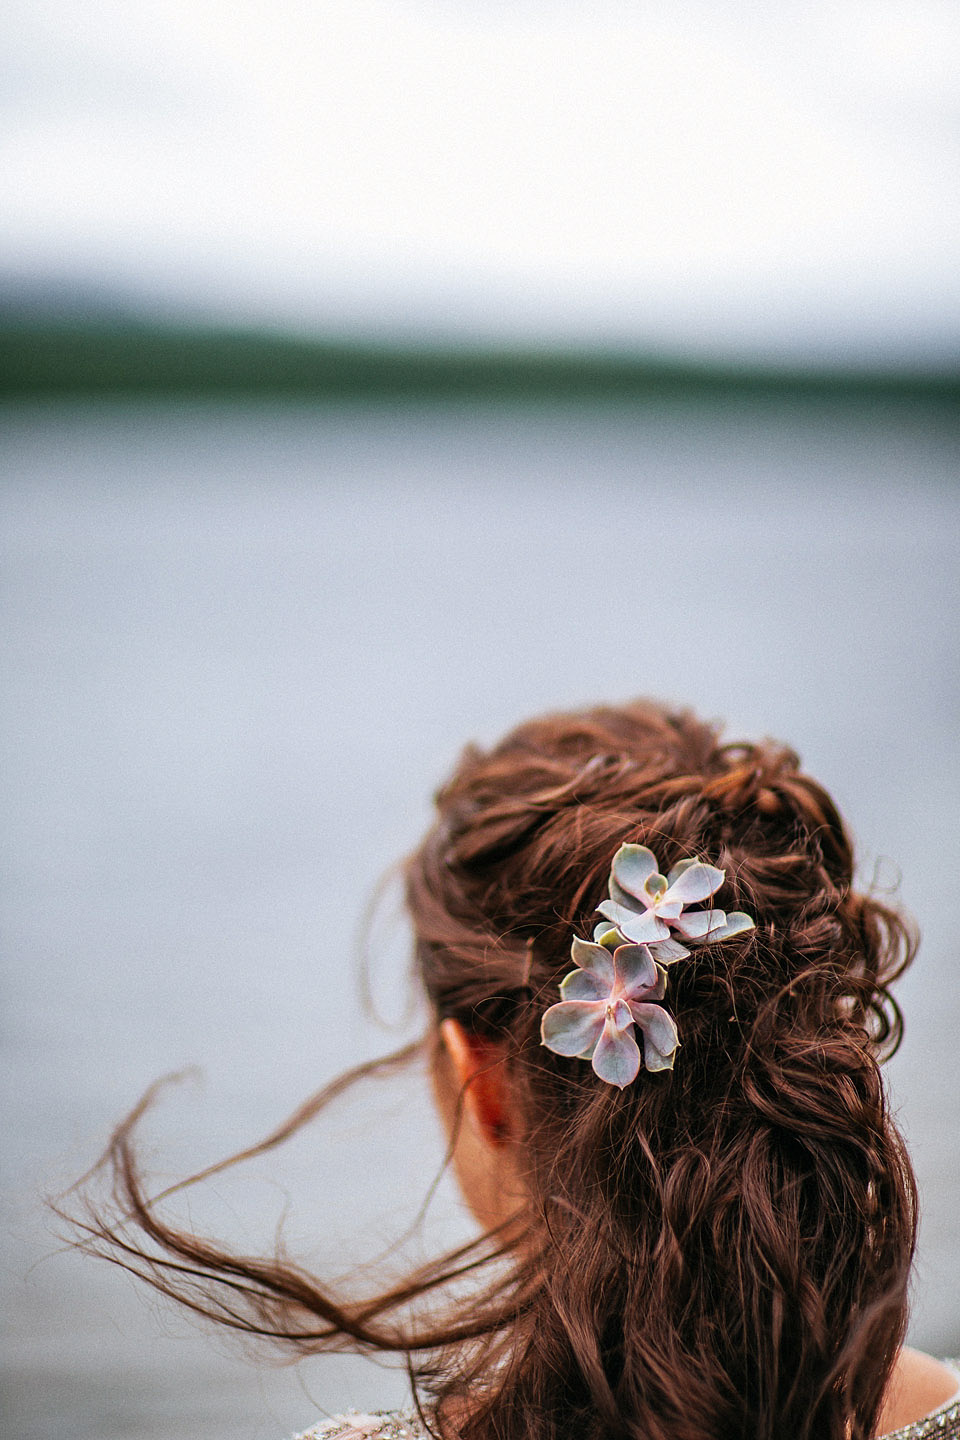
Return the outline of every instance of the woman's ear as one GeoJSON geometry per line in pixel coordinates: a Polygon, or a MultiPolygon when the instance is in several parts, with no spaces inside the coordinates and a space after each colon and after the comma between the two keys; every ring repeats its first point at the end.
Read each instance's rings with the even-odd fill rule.
{"type": "Polygon", "coordinates": [[[485,1040],[471,1033],[456,1019],[448,1018],[440,1022],[440,1035],[459,1089],[463,1094],[466,1114],[481,1138],[495,1148],[501,1148],[509,1141],[511,1131],[507,1102],[505,1057],[503,1047],[493,1041],[485,1040]]]}

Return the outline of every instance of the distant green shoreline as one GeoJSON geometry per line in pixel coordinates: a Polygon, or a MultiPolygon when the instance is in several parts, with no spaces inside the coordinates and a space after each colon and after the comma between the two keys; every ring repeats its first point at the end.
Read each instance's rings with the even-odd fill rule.
{"type": "Polygon", "coordinates": [[[955,407],[960,403],[960,371],[922,372],[769,368],[679,361],[609,351],[366,343],[272,335],[263,332],[121,324],[0,322],[0,397],[106,397],[113,396],[284,397],[325,400],[468,400],[472,399],[601,401],[652,398],[815,398],[874,402],[909,401],[955,407]]]}

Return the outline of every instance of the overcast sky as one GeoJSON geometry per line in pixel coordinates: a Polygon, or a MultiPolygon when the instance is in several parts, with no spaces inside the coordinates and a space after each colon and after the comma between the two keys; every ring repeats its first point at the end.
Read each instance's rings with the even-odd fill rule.
{"type": "Polygon", "coordinates": [[[777,5],[603,0],[229,0],[6,0],[0,94],[3,213],[0,273],[115,286],[219,317],[323,328],[654,344],[671,349],[894,360],[956,352],[960,335],[960,8],[955,0],[778,0],[777,5]]]}

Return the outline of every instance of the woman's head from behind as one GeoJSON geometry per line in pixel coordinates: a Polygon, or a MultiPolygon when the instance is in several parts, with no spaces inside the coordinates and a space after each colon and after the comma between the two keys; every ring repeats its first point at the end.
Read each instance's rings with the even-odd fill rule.
{"type": "Polygon", "coordinates": [[[911,940],[897,914],[853,889],[853,856],[831,797],[801,771],[792,752],[772,745],[724,744],[714,729],[687,715],[640,703],[532,720],[486,753],[470,748],[437,798],[438,820],[406,868],[420,974],[437,1017],[494,1072],[509,1115],[497,1140],[522,1211],[508,1241],[516,1258],[513,1345],[474,1370],[489,1388],[485,1417],[538,1413],[541,1430],[493,1429],[491,1434],[612,1434],[679,1437],[869,1435],[902,1330],[914,1231],[913,1181],[885,1107],[877,1060],[899,1037],[899,1015],[885,988],[911,954],[911,940]],[[585,1060],[555,1055],[539,1041],[543,1012],[557,1001],[573,937],[591,935],[615,853],[624,842],[649,847],[663,872],[685,860],[702,860],[726,872],[713,904],[752,915],[756,927],[672,965],[665,1005],[677,1021],[681,1043],[673,1071],[640,1073],[623,1091],[603,1083],[585,1060]]]}
{"type": "Polygon", "coordinates": [[[162,1201],[175,1191],[279,1144],[356,1080],[387,1075],[421,1049],[417,1043],[335,1079],[263,1142],[152,1198],[139,1166],[136,1130],[150,1093],[116,1130],[101,1164],[82,1184],[72,1217],[87,1249],[110,1257],[204,1316],[303,1353],[326,1349],[405,1354],[415,1381],[433,1398],[440,1432],[466,1440],[870,1440],[904,1327],[916,1219],[913,1177],[886,1109],[877,1061],[899,1039],[899,1014],[885,987],[910,959],[913,941],[898,914],[853,888],[852,848],[831,799],[783,747],[722,743],[715,730],[688,715],[643,703],[542,718],[519,727],[490,751],[468,750],[438,797],[437,821],[405,867],[419,972],[433,1008],[437,1090],[450,1111],[460,1172],[490,1233],[371,1293],[348,1297],[284,1255],[245,1257],[164,1218],[162,1201]],[[665,874],[684,862],[706,862],[716,909],[745,912],[755,923],[672,962],[662,1006],[680,1030],[674,1067],[607,1084],[592,1063],[541,1044],[545,1012],[558,1007],[575,937],[589,937],[621,845],[642,867],[653,858],[665,874]],[[459,1098],[450,1078],[469,1080],[459,1098]]]}

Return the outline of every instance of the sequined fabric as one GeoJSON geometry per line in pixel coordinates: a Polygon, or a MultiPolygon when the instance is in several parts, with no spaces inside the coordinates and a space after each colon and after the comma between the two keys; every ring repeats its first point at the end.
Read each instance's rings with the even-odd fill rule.
{"type": "Polygon", "coordinates": [[[377,1412],[373,1414],[350,1411],[321,1423],[297,1436],[293,1440],[431,1440],[417,1417],[400,1412],[377,1412]]]}

